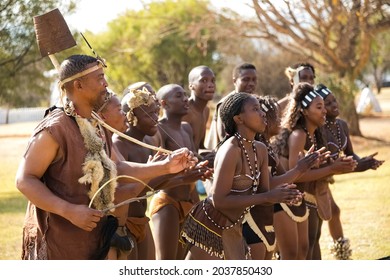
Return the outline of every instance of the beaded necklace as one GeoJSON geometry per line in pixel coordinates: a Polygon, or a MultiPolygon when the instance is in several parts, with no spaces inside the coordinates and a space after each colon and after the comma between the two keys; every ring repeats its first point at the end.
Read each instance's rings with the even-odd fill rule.
{"type": "Polygon", "coordinates": [[[302,127],[302,129],[306,132],[307,136],[309,139],[312,145],[314,145],[314,149],[316,152],[317,148],[317,143],[315,134],[313,134],[313,137],[311,136],[306,127],[302,127]]]}
{"type": "Polygon", "coordinates": [[[234,135],[238,139],[240,147],[244,152],[250,171],[252,178],[252,194],[255,194],[257,191],[259,183],[258,178],[260,174],[258,168],[257,151],[255,146],[255,142],[253,140],[249,140],[240,135],[237,131],[234,135]],[[242,141],[243,140],[252,144],[252,148],[254,153],[254,160],[255,168],[253,169],[248,153],[242,141]]]}
{"type": "Polygon", "coordinates": [[[340,127],[337,121],[337,119],[335,122],[331,122],[327,120],[325,124],[328,131],[332,134],[333,138],[337,140],[338,148],[337,147],[339,156],[341,153],[342,155],[342,149],[341,132],[340,127]],[[337,130],[337,134],[336,135],[330,125],[335,125],[337,130]]]}
{"type": "MultiPolygon", "coordinates": [[[[259,184],[258,179],[260,173],[258,169],[257,155],[257,151],[255,146],[255,142],[252,140],[247,139],[242,136],[237,132],[233,135],[238,139],[240,147],[243,150],[247,160],[252,178],[252,194],[255,194],[257,192],[258,184],[259,184]],[[243,140],[246,142],[251,143],[255,158],[255,171],[254,171],[250,161],[248,153],[242,141],[243,140]]],[[[202,207],[204,212],[206,216],[214,225],[223,230],[229,229],[235,226],[240,222],[253,206],[247,207],[245,210],[239,217],[236,221],[232,222],[232,224],[228,226],[222,226],[220,225],[215,221],[213,219],[207,212],[206,207],[206,200],[204,200],[203,203],[202,207]]]]}

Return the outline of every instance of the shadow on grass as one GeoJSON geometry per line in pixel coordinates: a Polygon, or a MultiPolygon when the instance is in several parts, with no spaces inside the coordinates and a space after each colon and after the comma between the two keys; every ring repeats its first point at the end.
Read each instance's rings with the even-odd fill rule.
{"type": "Polygon", "coordinates": [[[5,213],[23,213],[26,211],[27,201],[24,197],[19,194],[11,194],[13,195],[8,195],[4,198],[0,198],[0,213],[4,214],[5,213]]]}

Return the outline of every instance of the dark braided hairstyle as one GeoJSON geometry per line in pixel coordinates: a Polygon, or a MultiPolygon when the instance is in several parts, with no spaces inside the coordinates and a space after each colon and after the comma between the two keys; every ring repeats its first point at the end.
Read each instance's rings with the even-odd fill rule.
{"type": "MultiPolygon", "coordinates": [[[[275,141],[273,141],[273,146],[278,153],[278,154],[288,158],[288,139],[293,130],[298,129],[305,129],[305,118],[302,112],[303,108],[302,101],[309,92],[315,90],[311,84],[304,82],[305,83],[300,83],[294,87],[292,95],[289,103],[282,120],[282,129],[279,135],[276,136],[275,141]]],[[[323,136],[319,129],[315,129],[315,136],[317,140],[318,148],[325,146],[326,148],[326,142],[323,138],[323,136]]]]}
{"type": "MultiPolygon", "coordinates": [[[[268,131],[270,122],[277,120],[279,116],[279,105],[276,98],[271,96],[256,96],[259,102],[261,110],[266,114],[267,124],[266,128],[263,134],[268,134],[268,131]]],[[[256,138],[261,141],[265,140],[264,136],[260,135],[259,134],[256,138]]]]}
{"type": "Polygon", "coordinates": [[[92,63],[97,62],[97,59],[94,57],[86,55],[72,55],[62,62],[60,67],[59,74],[59,80],[62,81],[66,79],[87,69],[87,66],[92,63]]]}
{"type": "Polygon", "coordinates": [[[222,103],[220,107],[220,117],[224,127],[226,134],[225,136],[217,146],[216,149],[217,149],[229,138],[234,135],[235,132],[237,132],[237,127],[233,117],[243,112],[243,108],[246,102],[250,98],[254,96],[250,94],[243,92],[238,93],[230,94],[222,103]]]}

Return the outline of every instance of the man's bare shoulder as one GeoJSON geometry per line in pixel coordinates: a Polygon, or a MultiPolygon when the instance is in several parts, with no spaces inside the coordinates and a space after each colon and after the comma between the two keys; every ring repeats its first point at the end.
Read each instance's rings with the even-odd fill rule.
{"type": "Polygon", "coordinates": [[[181,125],[181,129],[187,133],[192,135],[193,131],[193,129],[190,123],[189,123],[185,121],[183,121],[181,125]]]}

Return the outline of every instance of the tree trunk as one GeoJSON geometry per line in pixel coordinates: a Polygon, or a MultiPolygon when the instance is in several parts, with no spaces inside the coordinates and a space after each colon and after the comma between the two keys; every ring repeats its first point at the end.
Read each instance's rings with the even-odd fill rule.
{"type": "Polygon", "coordinates": [[[353,102],[349,102],[343,105],[341,117],[345,120],[347,121],[349,127],[350,135],[358,136],[362,136],[359,123],[359,117],[356,111],[355,103],[353,102]]]}
{"type": "Polygon", "coordinates": [[[350,135],[358,136],[362,136],[360,129],[359,121],[359,117],[356,110],[355,100],[355,96],[352,84],[348,84],[350,85],[345,85],[338,89],[332,91],[335,95],[337,99],[339,104],[340,114],[340,118],[344,119],[348,124],[350,135]]]}

